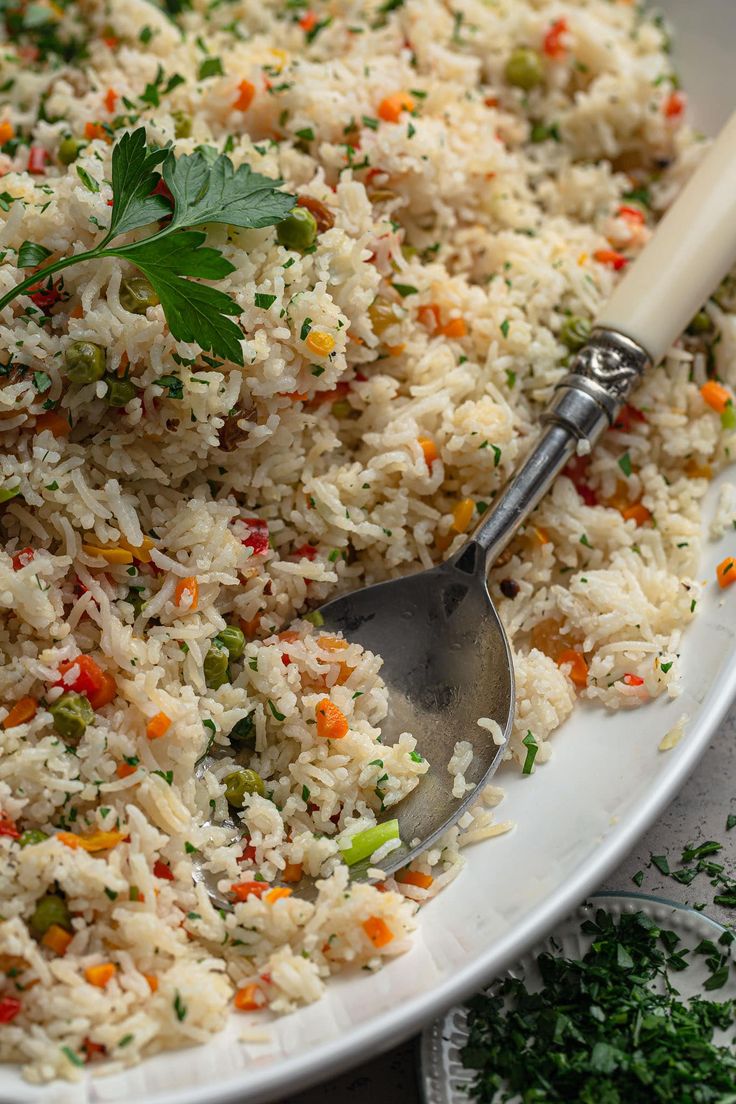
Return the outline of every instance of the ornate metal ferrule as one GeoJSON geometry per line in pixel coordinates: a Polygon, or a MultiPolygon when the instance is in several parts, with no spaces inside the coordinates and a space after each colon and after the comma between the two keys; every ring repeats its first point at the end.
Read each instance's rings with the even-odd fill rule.
{"type": "Polygon", "coordinates": [[[646,370],[652,365],[647,351],[633,340],[615,331],[596,327],[587,342],[574,357],[570,365],[570,370],[557,387],[551,406],[545,416],[546,421],[562,425],[580,439],[585,439],[592,445],[604,430],[614,422],[621,407],[646,370]]]}

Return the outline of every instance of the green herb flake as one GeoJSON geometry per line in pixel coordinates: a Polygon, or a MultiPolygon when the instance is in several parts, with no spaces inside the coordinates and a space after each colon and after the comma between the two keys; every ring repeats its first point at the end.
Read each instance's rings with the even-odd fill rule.
{"type": "Polygon", "coordinates": [[[633,470],[630,456],[627,450],[618,460],[618,465],[620,469],[627,478],[631,476],[633,470]]]}
{"type": "Polygon", "coordinates": [[[279,711],[271,699],[268,699],[268,705],[275,719],[281,722],[285,721],[285,715],[279,712],[279,711]]]}
{"type": "Polygon", "coordinates": [[[522,769],[522,773],[526,775],[531,774],[538,751],[538,744],[532,732],[528,730],[526,735],[522,741],[523,745],[527,748],[527,754],[522,769]]]}
{"type": "Polygon", "coordinates": [[[254,301],[256,307],[266,310],[270,308],[276,300],[277,296],[272,294],[256,293],[254,301]]]}
{"type": "Polygon", "coordinates": [[[187,1008],[182,999],[178,990],[176,989],[173,1004],[174,1011],[179,1022],[183,1022],[187,1015],[187,1008]]]}
{"type": "Polygon", "coordinates": [[[76,167],[76,171],[85,188],[92,193],[99,193],[100,189],[99,183],[81,166],[77,165],[76,167]]]}
{"type": "Polygon", "coordinates": [[[18,263],[19,267],[24,268],[36,267],[51,255],[51,251],[39,244],[27,240],[23,242],[18,251],[18,263]]]}
{"type": "Polygon", "coordinates": [[[402,298],[404,298],[418,293],[418,289],[411,285],[400,283],[394,283],[392,286],[402,298]]]}

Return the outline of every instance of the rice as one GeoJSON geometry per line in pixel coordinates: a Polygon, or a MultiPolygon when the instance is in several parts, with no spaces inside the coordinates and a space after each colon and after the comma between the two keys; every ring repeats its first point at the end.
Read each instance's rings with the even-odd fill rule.
{"type": "MultiPolygon", "coordinates": [[[[618,279],[601,249],[635,256],[701,156],[702,146],[682,122],[663,29],[631,5],[600,0],[461,0],[452,11],[439,0],[408,0],[395,6],[337,0],[324,18],[281,0],[196,1],[174,20],[146,0],[59,2],[42,28],[11,36],[4,48],[0,295],[26,277],[16,252],[28,240],[61,257],[93,246],[110,217],[111,136],[144,124],[150,143],[174,142],[177,156],[212,145],[326,209],[334,222],[303,255],[279,244],[274,230],[212,227],[207,238],[235,267],[218,285],[241,309],[243,370],[172,338],[160,305],[132,315],[120,298],[131,269],[115,257],[67,268],[57,303],[47,309],[22,296],[0,318],[5,364],[0,384],[2,516],[0,722],[24,696],[39,703],[35,714],[3,728],[0,764],[0,956],[8,1020],[0,1034],[0,1054],[34,1081],[79,1077],[82,1064],[105,1057],[113,1070],[166,1048],[203,1042],[222,1027],[232,1006],[282,1012],[322,996],[328,976],[346,968],[372,968],[409,946],[418,907],[459,875],[462,845],[506,833],[513,824],[495,820],[496,786],[399,880],[351,885],[339,849],[412,792],[430,767],[409,732],[390,748],[379,742],[388,700],[379,657],[321,631],[309,613],[333,594],[434,563],[454,551],[526,451],[569,354],[560,335],[571,315],[591,319],[618,279]],[[82,655],[91,655],[114,688],[70,751],[49,713],[82,655]],[[63,354],[73,340],[101,345],[108,373],[130,373],[137,395],[113,412],[102,381],[70,387],[63,354]],[[526,95],[503,75],[514,47],[540,47],[552,22],[564,19],[562,56],[544,60],[544,80],[526,95]],[[214,637],[235,624],[247,640],[223,685],[208,688],[204,665],[214,637]],[[71,916],[58,953],[28,927],[41,896],[60,894],[71,916]],[[192,876],[195,857],[222,894],[255,879],[297,891],[253,893],[221,912],[192,876]],[[228,828],[227,777],[243,763],[262,778],[228,828]],[[346,718],[346,735],[329,741],[318,733],[325,698],[346,718]],[[317,362],[301,336],[311,328],[332,337],[335,351],[317,362]],[[415,108],[392,123],[381,104],[401,90],[415,108]],[[58,162],[59,142],[89,134],[72,165],[58,162]],[[93,549],[126,549],[132,562],[108,562],[93,549]],[[298,875],[317,879],[314,900],[299,896],[298,875]],[[43,172],[31,171],[29,145],[47,152],[43,172]],[[34,829],[50,837],[21,847],[15,833],[34,829]],[[169,723],[161,736],[146,736],[162,714],[169,723]]],[[[507,757],[523,767],[531,733],[537,749],[534,770],[551,755],[550,737],[581,698],[614,710],[677,692],[679,638],[697,608],[701,499],[734,439],[698,392],[710,372],[733,387],[736,316],[729,282],[708,309],[710,330],[682,338],[591,456],[576,459],[494,567],[489,584],[512,643],[519,704],[507,757]],[[587,676],[577,679],[570,651],[585,657],[587,676]]],[[[457,742],[448,786],[463,797],[468,748],[457,742]]],[[[734,500],[724,497],[715,529],[728,525],[734,500]]]]}

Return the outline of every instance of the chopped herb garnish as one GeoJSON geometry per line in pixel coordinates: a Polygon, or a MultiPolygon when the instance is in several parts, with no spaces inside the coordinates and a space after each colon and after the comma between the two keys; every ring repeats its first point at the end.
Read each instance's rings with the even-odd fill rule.
{"type": "Polygon", "coordinates": [[[522,769],[522,774],[531,774],[532,770],[538,751],[538,744],[532,732],[529,729],[522,742],[527,749],[526,757],[522,769]]]}
{"type": "Polygon", "coordinates": [[[175,996],[173,1003],[173,1007],[177,1018],[181,1023],[186,1018],[187,1012],[187,1007],[183,1002],[180,994],[177,989],[175,996]]]}
{"type": "Polygon", "coordinates": [[[631,476],[633,470],[630,456],[627,450],[618,460],[618,466],[627,478],[631,476]]]}
{"type": "Polygon", "coordinates": [[[268,705],[275,719],[279,721],[285,721],[285,715],[279,712],[272,700],[268,698],[268,705]]]}

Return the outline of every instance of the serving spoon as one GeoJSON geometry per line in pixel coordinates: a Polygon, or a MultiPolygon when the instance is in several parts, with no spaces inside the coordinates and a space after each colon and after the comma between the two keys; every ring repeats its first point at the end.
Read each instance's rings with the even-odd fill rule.
{"type": "MultiPolygon", "coordinates": [[[[508,639],[487,587],[488,570],[573,455],[587,453],[611,424],[646,370],[659,361],[736,260],[736,118],[734,114],[600,314],[586,343],[574,357],[542,419],[544,429],[532,450],[462,547],[441,565],[337,597],[320,608],[325,631],[338,632],[384,658],[382,673],[388,689],[389,713],[382,725],[382,743],[390,746],[406,730],[416,737],[418,750],[431,764],[428,772],[411,793],[387,814],[398,818],[401,844],[378,864],[391,875],[433,844],[471,806],[503,760],[513,725],[515,702],[513,663],[508,639]],[[461,799],[454,798],[448,764],[458,739],[470,743],[474,757],[464,776],[469,788],[461,799]],[[496,722],[496,738],[477,722],[484,717],[496,722]]],[[[210,875],[200,869],[196,873],[221,904],[210,875]]],[[[365,877],[369,862],[351,868],[352,877],[365,877]]]]}

